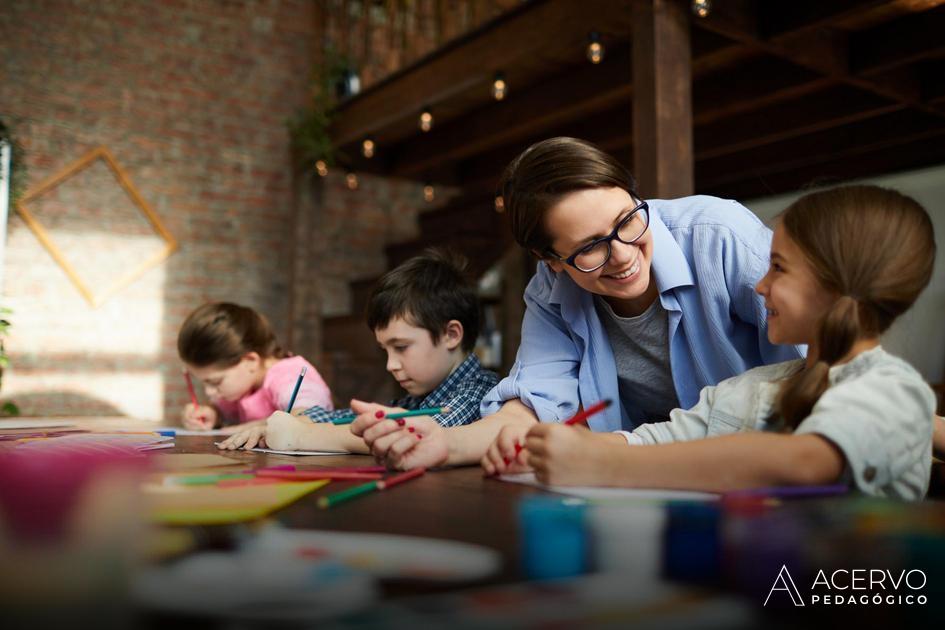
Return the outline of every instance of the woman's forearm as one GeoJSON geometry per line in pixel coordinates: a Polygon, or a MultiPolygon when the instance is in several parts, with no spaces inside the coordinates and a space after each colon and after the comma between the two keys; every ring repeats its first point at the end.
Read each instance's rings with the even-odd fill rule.
{"type": "Polygon", "coordinates": [[[539,420],[532,410],[517,399],[508,401],[495,413],[470,424],[446,429],[449,452],[447,465],[468,465],[478,463],[504,426],[516,425],[528,428],[539,420]]]}

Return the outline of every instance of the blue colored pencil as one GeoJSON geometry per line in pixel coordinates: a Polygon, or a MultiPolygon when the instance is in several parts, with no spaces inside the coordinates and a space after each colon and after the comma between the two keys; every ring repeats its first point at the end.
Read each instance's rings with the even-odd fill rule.
{"type": "Polygon", "coordinates": [[[307,370],[307,366],[303,366],[301,370],[294,388],[289,401],[286,411],[287,413],[291,413],[293,407],[298,393],[307,370]]]}

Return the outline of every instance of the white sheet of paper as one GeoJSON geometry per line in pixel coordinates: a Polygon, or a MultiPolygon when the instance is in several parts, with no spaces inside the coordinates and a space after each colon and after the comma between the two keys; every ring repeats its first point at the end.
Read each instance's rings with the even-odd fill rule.
{"type": "Polygon", "coordinates": [[[339,455],[352,454],[348,451],[305,451],[277,450],[276,449],[258,448],[249,449],[254,452],[285,455],[300,456],[312,456],[335,455],[339,455]]]}
{"type": "MultiPolygon", "coordinates": [[[[253,452],[284,455],[301,456],[317,456],[340,455],[352,454],[348,451],[311,451],[289,450],[279,450],[258,447],[250,449],[237,449],[240,450],[247,450],[253,452]]],[[[221,442],[216,442],[215,445],[219,446],[221,442]]]]}
{"type": "Polygon", "coordinates": [[[227,436],[232,434],[233,432],[222,429],[210,430],[193,430],[170,427],[162,428],[156,430],[167,431],[173,430],[175,436],[227,436]]]}
{"type": "Polygon", "coordinates": [[[73,427],[77,425],[64,420],[40,420],[18,419],[16,420],[0,420],[0,430],[16,429],[59,428],[73,427]]]}
{"type": "Polygon", "coordinates": [[[624,500],[657,500],[662,501],[673,500],[706,501],[717,500],[721,495],[705,492],[651,489],[634,489],[599,487],[590,487],[548,486],[538,482],[533,473],[500,475],[502,481],[534,486],[553,492],[595,501],[624,500]]]}

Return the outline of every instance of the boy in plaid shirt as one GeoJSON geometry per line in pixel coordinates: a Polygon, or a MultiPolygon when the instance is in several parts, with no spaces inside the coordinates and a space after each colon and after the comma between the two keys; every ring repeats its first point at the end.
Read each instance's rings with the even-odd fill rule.
{"type": "Polygon", "coordinates": [[[443,413],[428,416],[444,427],[462,426],[480,418],[480,403],[485,394],[497,384],[498,378],[493,372],[483,369],[472,350],[478,335],[480,306],[475,288],[465,276],[464,262],[432,248],[385,274],[374,289],[367,306],[367,322],[387,357],[387,370],[406,392],[406,396],[385,406],[351,400],[351,408],[331,411],[317,406],[304,410],[300,417],[277,411],[263,425],[248,427],[220,444],[221,449],[252,448],[259,445],[281,450],[335,450],[367,454],[369,450],[362,437],[352,434],[349,426],[331,424],[332,420],[352,415],[447,406],[443,413]]]}

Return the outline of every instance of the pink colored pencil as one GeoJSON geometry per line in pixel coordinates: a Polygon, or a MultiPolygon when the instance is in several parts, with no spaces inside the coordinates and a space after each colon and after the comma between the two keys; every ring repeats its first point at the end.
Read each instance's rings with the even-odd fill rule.
{"type": "Polygon", "coordinates": [[[309,471],[280,471],[274,470],[268,471],[262,470],[256,472],[257,477],[264,478],[276,478],[286,480],[293,480],[297,481],[326,479],[337,480],[378,480],[382,478],[382,473],[372,472],[330,471],[307,470],[309,471]]]}
{"type": "Polygon", "coordinates": [[[569,419],[565,420],[563,424],[568,425],[572,425],[585,422],[588,417],[603,410],[612,404],[612,401],[608,399],[599,402],[577,413],[569,419]]]}
{"type": "Polygon", "coordinates": [[[415,468],[394,476],[378,481],[377,486],[378,490],[384,490],[393,486],[421,476],[425,473],[425,468],[419,467],[421,468],[415,468]]]}

